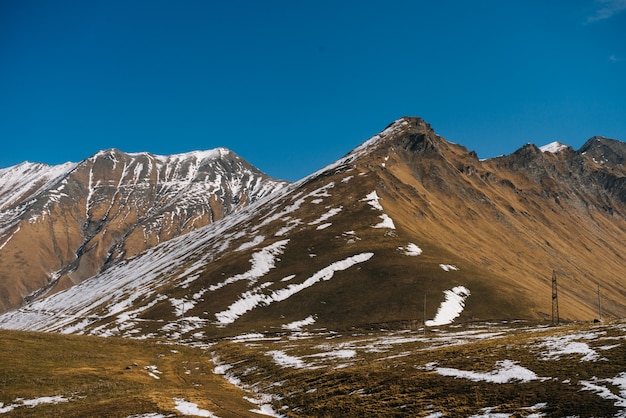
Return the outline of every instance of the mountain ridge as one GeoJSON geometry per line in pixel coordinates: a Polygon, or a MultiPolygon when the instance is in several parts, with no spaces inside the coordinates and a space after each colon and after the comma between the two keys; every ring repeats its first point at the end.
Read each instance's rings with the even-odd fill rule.
{"type": "Polygon", "coordinates": [[[162,241],[187,232],[207,223],[213,222],[288,183],[271,179],[228,149],[218,149],[163,156],[146,153],[127,153],[114,149],[102,150],[81,162],[50,166],[39,163],[25,163],[0,171],[0,220],[0,250],[4,254],[0,261],[0,286],[4,290],[0,299],[0,310],[18,306],[21,298],[29,299],[55,288],[59,290],[73,285],[105,268],[116,260],[131,256],[162,241]],[[27,246],[34,241],[34,249],[27,246]]]}
{"type": "Polygon", "coordinates": [[[191,342],[244,332],[277,332],[292,323],[335,329],[382,324],[426,322],[436,317],[450,290],[463,287],[464,302],[456,321],[503,319],[549,320],[550,316],[552,270],[561,277],[561,316],[568,319],[591,319],[597,315],[597,284],[603,287],[603,307],[606,317],[626,316],[625,291],[618,272],[626,270],[623,252],[626,233],[625,204],[621,198],[624,167],[610,163],[600,164],[584,153],[567,148],[555,153],[542,152],[537,146],[527,145],[508,156],[480,161],[475,153],[441,138],[420,118],[401,118],[336,162],[257,201],[238,212],[123,261],[72,288],[0,316],[0,326],[75,333],[178,339],[191,342]]]}

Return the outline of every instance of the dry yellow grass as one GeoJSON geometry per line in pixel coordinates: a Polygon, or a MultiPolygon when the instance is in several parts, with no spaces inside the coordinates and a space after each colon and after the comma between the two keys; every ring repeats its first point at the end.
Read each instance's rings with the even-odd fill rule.
{"type": "Polygon", "coordinates": [[[207,410],[220,417],[233,417],[256,416],[248,410],[257,407],[243,398],[246,394],[235,387],[226,383],[222,377],[213,373],[213,364],[207,350],[178,345],[164,344],[154,341],[144,341],[8,331],[2,330],[0,334],[0,400],[5,406],[18,405],[14,410],[1,415],[7,417],[35,416],[40,417],[126,417],[137,414],[158,413],[170,416],[177,415],[175,399],[180,399],[197,404],[199,408],[207,410]],[[56,404],[43,404],[33,408],[21,405],[20,399],[29,400],[59,395],[69,400],[56,404]],[[158,379],[151,376],[147,366],[156,366],[153,373],[158,379]]]}

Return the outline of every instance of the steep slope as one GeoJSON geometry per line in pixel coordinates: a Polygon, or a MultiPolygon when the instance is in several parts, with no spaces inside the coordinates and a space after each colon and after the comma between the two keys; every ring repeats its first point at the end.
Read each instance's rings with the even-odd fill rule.
{"type": "Polygon", "coordinates": [[[623,273],[626,269],[626,205],[623,196],[624,165],[594,162],[587,154],[566,147],[544,152],[530,144],[509,156],[483,161],[462,146],[450,143],[437,135],[421,118],[402,118],[334,164],[222,220],[159,245],[130,260],[119,263],[79,285],[1,316],[0,327],[142,337],[155,336],[193,341],[245,332],[321,327],[335,329],[417,323],[433,326],[458,321],[497,319],[543,319],[551,317],[551,275],[555,269],[560,280],[559,303],[561,318],[589,320],[597,316],[597,283],[603,288],[604,316],[624,317],[626,310],[623,273]]]}
{"type": "Polygon", "coordinates": [[[131,155],[112,149],[100,152],[85,161],[52,167],[41,164],[25,163],[0,171],[0,311],[16,307],[40,294],[64,289],[98,273],[118,261],[132,256],[161,242],[186,233],[217,220],[286,185],[268,177],[228,150],[221,149],[168,156],[159,156],[146,153],[131,155]]]}

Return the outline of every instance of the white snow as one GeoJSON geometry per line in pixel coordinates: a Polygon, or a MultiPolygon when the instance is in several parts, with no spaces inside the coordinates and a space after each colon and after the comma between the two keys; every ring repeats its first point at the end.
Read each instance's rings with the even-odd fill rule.
{"type": "Polygon", "coordinates": [[[162,374],[162,372],[158,370],[157,366],[155,365],[149,365],[144,367],[144,368],[148,373],[149,375],[155,379],[159,380],[161,378],[156,374],[162,374]]]}
{"type": "Polygon", "coordinates": [[[508,383],[512,381],[527,382],[539,379],[534,372],[524,367],[518,365],[514,362],[510,360],[497,361],[497,368],[490,372],[478,372],[439,367],[435,368],[436,372],[441,375],[467,379],[478,382],[483,381],[493,383],[508,383]]]}
{"type": "Polygon", "coordinates": [[[374,209],[382,211],[383,209],[382,205],[379,202],[379,198],[376,191],[374,191],[370,193],[363,199],[361,199],[361,201],[366,202],[374,209]]]}
{"type": "Polygon", "coordinates": [[[309,225],[317,225],[322,223],[341,212],[343,208],[343,206],[339,206],[339,207],[329,209],[326,213],[322,214],[319,218],[314,221],[310,222],[309,225]]]}
{"type": "Polygon", "coordinates": [[[622,417],[626,417],[626,372],[622,372],[613,378],[600,379],[595,377],[590,381],[582,380],[579,383],[583,386],[582,390],[594,391],[599,396],[604,399],[614,401],[614,406],[621,408],[620,412],[614,416],[622,417]],[[616,394],[602,383],[608,383],[618,388],[620,393],[616,394]]]}
{"type": "Polygon", "coordinates": [[[257,235],[259,236],[255,236],[253,240],[242,244],[237,248],[236,247],[235,251],[243,251],[247,249],[255,247],[261,243],[265,240],[265,237],[261,235],[257,235]]]}
{"type": "Polygon", "coordinates": [[[398,250],[404,253],[405,255],[410,256],[417,256],[421,255],[423,251],[420,247],[415,244],[411,243],[410,243],[405,247],[398,247],[398,250]]]}
{"type": "Polygon", "coordinates": [[[252,254],[250,261],[252,265],[249,270],[241,274],[230,277],[224,281],[209,287],[209,291],[215,291],[229,284],[242,280],[247,280],[254,283],[275,267],[276,257],[282,253],[289,240],[285,239],[276,242],[252,254]]]}
{"type": "Polygon", "coordinates": [[[259,400],[248,397],[243,397],[248,401],[255,404],[260,408],[256,409],[250,409],[250,413],[251,412],[261,415],[273,417],[278,418],[282,418],[283,416],[275,411],[269,403],[272,399],[272,395],[263,395],[259,400]]]}
{"type": "Polygon", "coordinates": [[[283,367],[288,367],[293,368],[302,369],[306,367],[306,363],[297,357],[286,354],[284,351],[278,350],[274,350],[266,353],[271,356],[272,356],[275,363],[283,367]]]}
{"type": "Polygon", "coordinates": [[[486,407],[481,409],[482,414],[475,414],[468,417],[471,418],[511,418],[511,414],[505,413],[498,413],[493,411],[497,408],[491,407],[486,407]]]}
{"type": "Polygon", "coordinates": [[[588,333],[584,334],[573,334],[561,336],[546,338],[541,341],[540,346],[549,351],[542,353],[541,358],[543,360],[557,360],[564,355],[578,354],[582,356],[580,361],[596,361],[604,359],[600,355],[585,342],[580,340],[597,338],[599,334],[593,333],[588,333]]]}
{"type": "Polygon", "coordinates": [[[373,228],[381,228],[396,229],[393,221],[387,214],[383,213],[383,214],[379,216],[382,220],[379,224],[374,225],[373,228]]]}
{"type": "Polygon", "coordinates": [[[314,316],[312,315],[311,315],[306,318],[302,320],[298,321],[295,321],[288,324],[282,325],[282,328],[285,329],[293,331],[299,331],[305,326],[314,324],[316,320],[314,316]]]}
{"type": "Polygon", "coordinates": [[[196,416],[205,417],[216,418],[218,417],[209,411],[199,408],[197,404],[187,401],[181,398],[174,398],[175,403],[176,405],[175,409],[184,415],[196,416]]]}
{"type": "Polygon", "coordinates": [[[297,284],[289,284],[287,287],[273,291],[269,294],[261,293],[267,284],[262,285],[243,293],[238,300],[229,306],[226,310],[216,313],[215,316],[219,324],[226,325],[232,323],[242,315],[261,305],[268,305],[275,302],[279,302],[287,299],[291,296],[315,284],[320,281],[330,280],[336,271],[341,271],[368,260],[373,256],[373,253],[361,253],[333,263],[319,271],[301,283],[297,284]]]}
{"type": "Polygon", "coordinates": [[[425,325],[430,327],[435,326],[450,324],[461,314],[465,306],[465,301],[470,294],[470,290],[462,286],[457,286],[452,289],[444,291],[445,299],[440,305],[434,319],[426,321],[425,325]]]}
{"type": "Polygon", "coordinates": [[[453,265],[449,264],[439,264],[440,268],[447,272],[452,271],[458,271],[459,269],[459,268],[453,265]]]}
{"type": "Polygon", "coordinates": [[[353,349],[339,349],[341,350],[329,351],[313,354],[306,357],[316,357],[329,358],[327,357],[338,359],[346,359],[355,357],[357,355],[357,351],[353,349]]]}
{"type": "MultiPolygon", "coordinates": [[[[368,203],[374,210],[378,210],[382,211],[384,210],[382,206],[379,201],[380,199],[375,190],[359,201],[368,203]]],[[[379,216],[382,220],[381,222],[373,226],[373,228],[379,228],[396,229],[393,221],[385,212],[379,216]]]]}
{"type": "Polygon", "coordinates": [[[17,408],[22,407],[28,407],[33,408],[39,405],[44,404],[56,404],[61,403],[68,402],[70,399],[60,395],[55,396],[46,396],[37,398],[29,399],[16,398],[12,404],[5,405],[0,401],[0,414],[8,413],[17,408]]]}
{"type": "Polygon", "coordinates": [[[541,147],[540,146],[540,150],[543,152],[556,153],[562,150],[567,148],[568,146],[561,143],[557,141],[555,141],[541,147]]]}

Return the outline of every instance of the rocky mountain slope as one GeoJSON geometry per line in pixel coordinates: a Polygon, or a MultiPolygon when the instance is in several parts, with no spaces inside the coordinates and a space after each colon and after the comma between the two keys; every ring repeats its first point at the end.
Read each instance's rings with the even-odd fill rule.
{"type": "Polygon", "coordinates": [[[0,170],[0,311],[18,307],[40,294],[62,290],[98,273],[112,265],[158,244],[218,220],[283,187],[287,183],[271,179],[229,150],[221,149],[168,156],[159,156],[146,153],[129,154],[113,149],[100,152],[85,161],[56,166],[28,163],[0,170]]]}
{"type": "Polygon", "coordinates": [[[626,309],[623,273],[626,269],[626,214],[624,152],[623,142],[593,137],[579,152],[565,146],[542,150],[530,144],[507,156],[482,161],[473,153],[438,136],[422,119],[404,117],[332,165],[255,203],[226,218],[163,243],[127,260],[117,261],[111,267],[80,284],[0,316],[0,327],[134,337],[161,337],[191,342],[255,331],[270,332],[293,329],[375,327],[424,323],[431,327],[458,321],[501,319],[550,319],[552,307],[551,277],[555,270],[559,285],[560,318],[590,320],[598,316],[598,284],[600,288],[604,317],[625,317],[626,309]]]}

